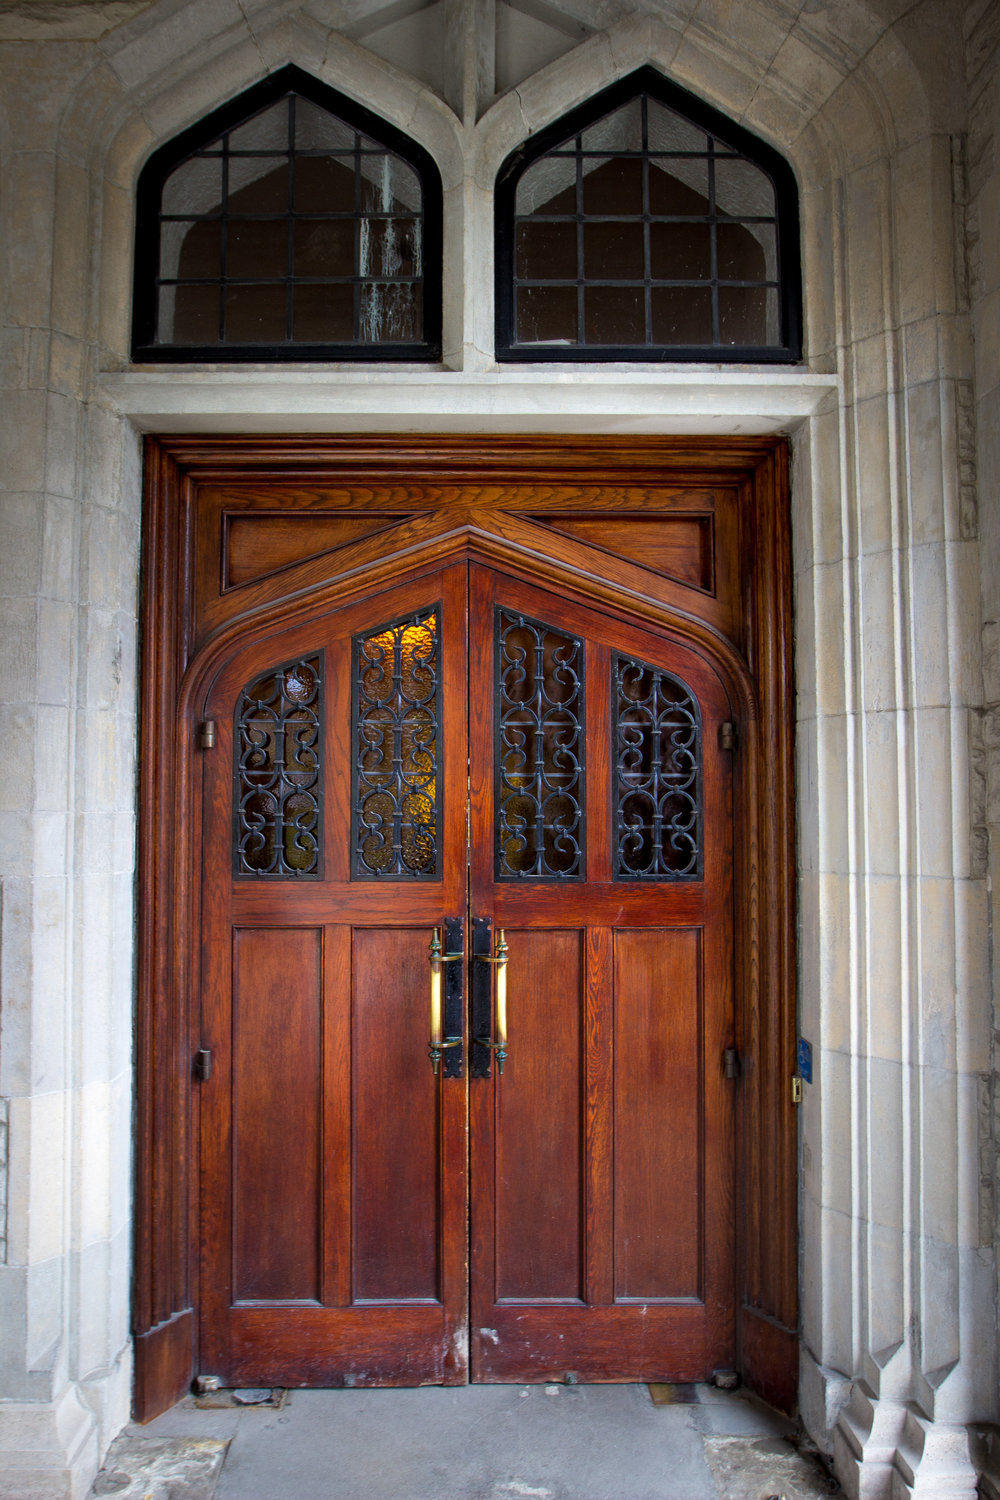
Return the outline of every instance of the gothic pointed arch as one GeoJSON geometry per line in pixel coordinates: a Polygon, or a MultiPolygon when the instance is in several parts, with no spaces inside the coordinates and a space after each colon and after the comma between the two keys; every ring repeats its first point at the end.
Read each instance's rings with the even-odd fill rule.
{"type": "Polygon", "coordinates": [[[133,310],[133,357],[136,361],[429,360],[441,357],[441,178],[429,153],[390,123],[296,67],[288,66],[214,111],[156,151],[140,174],[137,196],[133,310]]]}
{"type": "Polygon", "coordinates": [[[801,293],[797,188],[791,168],[778,152],[650,67],[643,67],[533,135],[507,157],[496,183],[496,350],[501,361],[668,360],[792,362],[801,356],[801,293]]]}

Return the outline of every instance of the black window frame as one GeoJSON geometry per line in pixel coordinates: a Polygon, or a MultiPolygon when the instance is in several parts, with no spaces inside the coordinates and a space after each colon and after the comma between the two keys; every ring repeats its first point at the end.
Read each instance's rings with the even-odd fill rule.
{"type": "Polygon", "coordinates": [[[443,195],[440,171],[427,149],[364,106],[291,64],[214,110],[156,150],[145,163],[137,183],[131,357],[134,363],[198,363],[375,362],[416,363],[440,362],[442,344],[442,237],[443,195]],[[291,92],[311,102],[402,158],[419,176],[422,194],[422,306],[423,336],[419,341],[371,344],[353,343],[268,343],[162,344],[157,342],[161,207],[161,192],[169,174],[192,154],[291,92]]]}
{"type": "MultiPolygon", "coordinates": [[[[778,151],[650,66],[644,66],[597,94],[521,143],[504,161],[497,176],[495,194],[495,355],[499,363],[581,363],[617,362],[798,364],[802,359],[802,304],[798,188],[792,167],[778,151]],[[778,296],[782,342],[768,346],[624,344],[516,344],[516,195],[518,183],[529,166],[641,94],[645,94],[751,161],[769,177],[774,185],[778,296]]],[[[586,286],[587,279],[578,275],[576,284],[586,286]]]]}

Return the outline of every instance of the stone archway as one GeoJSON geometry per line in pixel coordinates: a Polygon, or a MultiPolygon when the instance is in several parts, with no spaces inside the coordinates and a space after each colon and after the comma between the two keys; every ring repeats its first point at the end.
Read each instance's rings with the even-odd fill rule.
{"type": "MultiPolygon", "coordinates": [[[[957,466],[974,455],[966,329],[953,233],[951,136],[966,117],[952,22],[926,7],[890,24],[873,8],[838,6],[836,36],[821,13],[767,15],[758,34],[735,39],[703,13],[659,12],[616,25],[528,79],[481,114],[473,93],[446,102],[290,6],[275,4],[229,30],[180,28],[167,7],[149,7],[99,45],[84,41],[11,70],[11,100],[45,93],[51,108],[11,110],[7,122],[18,314],[10,347],[16,495],[43,495],[46,554],[31,562],[13,613],[19,665],[12,701],[35,737],[32,836],[48,831],[5,884],[4,948],[26,956],[27,1021],[5,1015],[4,1047],[16,1201],[60,1185],[57,1207],[14,1226],[4,1273],[17,1288],[13,1340],[22,1368],[11,1387],[8,1426],[34,1401],[49,1413],[53,1449],[84,1466],[124,1417],[128,1385],[124,1268],[128,1253],[128,997],[132,704],[139,469],[134,427],[386,424],[387,410],[408,426],[674,429],[686,425],[795,427],[793,488],[798,643],[803,1028],[821,1060],[803,1115],[803,1408],[810,1430],[825,1442],[854,1380],[857,1399],[841,1423],[840,1466],[879,1493],[920,1465],[969,1486],[965,1424],[993,1414],[993,1270],[978,1227],[973,1092],[989,1078],[984,866],[967,858],[967,722],[978,701],[975,494],[957,466]],[[448,372],[419,392],[401,376],[360,393],[348,378],[331,379],[309,410],[289,385],[94,375],[96,366],[123,367],[132,187],[144,151],[268,67],[291,58],[353,88],[427,142],[444,169],[452,264],[448,372]],[[790,156],[802,183],[808,353],[812,378],[832,376],[830,405],[763,402],[764,376],[735,387],[711,372],[566,385],[551,371],[505,383],[491,367],[481,268],[488,258],[490,171],[526,131],[618,74],[650,61],[764,134],[790,156]],[[60,641],[56,673],[37,643],[60,641]],[[74,826],[81,842],[52,840],[52,830],[74,826]],[[70,1149],[56,1119],[78,1121],[70,1149]]],[[[16,502],[13,549],[34,559],[40,512],[16,502]]]]}

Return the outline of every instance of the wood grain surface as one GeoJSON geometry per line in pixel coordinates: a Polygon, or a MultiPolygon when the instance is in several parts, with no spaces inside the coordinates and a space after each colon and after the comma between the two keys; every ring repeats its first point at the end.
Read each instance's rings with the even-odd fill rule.
{"type": "Polygon", "coordinates": [[[734,1363],[771,1399],[794,1400],[796,1345],[794,1054],[794,902],[790,586],[786,447],[777,440],[506,438],[165,439],[146,444],[136,1275],[137,1416],[147,1419],[175,1399],[196,1372],[235,1384],[452,1383],[470,1379],[696,1379],[734,1363]],[[403,885],[350,879],[350,639],[415,609],[441,604],[443,625],[442,878],[403,885]],[[586,646],[587,860],[581,882],[501,882],[494,877],[493,609],[497,601],[580,637],[586,646]],[[678,674],[702,707],[705,754],[705,879],[630,883],[613,880],[609,664],[616,650],[678,674]],[[270,666],[321,649],[327,668],[322,879],[268,883],[232,879],[233,711],[240,689],[270,666]],[[445,916],[488,916],[510,936],[510,1057],[502,1079],[433,1079],[426,1051],[426,943],[445,916]],[[192,1060],[199,1045],[213,1049],[212,1079],[197,1082],[192,1060]],[[736,1044],[744,1060],[740,1081],[724,1078],[723,1050],[736,1044]],[[738,752],[719,750],[721,722],[736,722],[738,752]],[[197,725],[217,722],[215,750],[198,749],[197,725]]]}

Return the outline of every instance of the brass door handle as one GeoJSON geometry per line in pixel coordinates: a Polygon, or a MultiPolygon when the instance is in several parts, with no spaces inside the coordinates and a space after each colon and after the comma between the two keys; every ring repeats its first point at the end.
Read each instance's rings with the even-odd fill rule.
{"type": "MultiPolygon", "coordinates": [[[[442,929],[438,926],[433,929],[429,950],[430,978],[430,1035],[429,1054],[434,1074],[438,1074],[443,1053],[462,1046],[461,1026],[464,994],[462,969],[454,971],[454,983],[450,975],[446,996],[443,978],[445,965],[459,963],[464,959],[464,950],[444,952],[442,948],[442,929]]],[[[462,944],[464,924],[458,919],[449,919],[444,926],[448,942],[462,944]]],[[[455,1052],[446,1061],[445,1076],[461,1076],[462,1068],[461,1052],[455,1052]]]]}
{"type": "Polygon", "coordinates": [[[498,929],[494,954],[475,954],[476,961],[493,965],[495,970],[494,999],[494,1037],[477,1034],[474,1039],[477,1045],[495,1052],[498,1074],[502,1075],[507,1055],[507,979],[508,947],[503,929],[498,929]]]}

